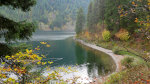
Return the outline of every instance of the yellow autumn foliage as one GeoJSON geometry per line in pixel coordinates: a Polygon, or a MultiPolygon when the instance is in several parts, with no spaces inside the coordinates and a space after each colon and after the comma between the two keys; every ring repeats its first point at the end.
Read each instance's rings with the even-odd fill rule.
{"type": "Polygon", "coordinates": [[[105,29],[102,33],[103,40],[105,41],[109,41],[111,37],[110,31],[106,30],[105,29]]]}
{"type": "Polygon", "coordinates": [[[121,28],[123,29],[120,29],[118,33],[115,34],[116,37],[123,41],[127,41],[130,37],[129,32],[125,29],[121,28]]]}
{"type": "MultiPolygon", "coordinates": [[[[5,56],[5,59],[9,61],[12,61],[14,63],[18,63],[22,65],[23,66],[19,66],[15,64],[13,65],[7,66],[9,67],[4,67],[3,65],[8,64],[5,62],[0,63],[2,64],[2,66],[0,68],[0,79],[4,79],[6,80],[1,80],[1,83],[8,84],[19,84],[18,80],[17,82],[16,79],[9,77],[8,76],[7,72],[8,73],[15,73],[18,75],[16,76],[22,77],[20,76],[26,75],[30,77],[33,77],[31,76],[35,77],[33,78],[34,84],[42,84],[44,83],[44,84],[48,82],[50,80],[57,79],[59,80],[61,76],[60,77],[59,70],[57,71],[52,71],[52,73],[48,73],[49,75],[47,77],[39,76],[36,77],[32,76],[35,75],[31,73],[33,72],[29,72],[27,68],[29,64],[30,65],[42,65],[51,64],[54,62],[50,61],[43,62],[42,59],[47,57],[44,56],[46,55],[39,55],[34,52],[36,50],[40,50],[40,49],[39,45],[36,49],[35,47],[35,50],[31,50],[27,49],[26,50],[25,52],[19,52],[11,56],[5,56]]],[[[72,67],[68,67],[68,69],[63,68],[63,72],[65,72],[69,73],[69,71],[73,71],[74,70],[70,68],[72,67]]],[[[47,42],[42,42],[40,43],[47,46],[45,47],[50,47],[49,43],[48,45],[47,42]]],[[[33,83],[30,82],[28,83],[26,80],[25,84],[33,84],[33,83]]],[[[50,67],[49,68],[47,65],[46,70],[51,70],[50,67]]]]}

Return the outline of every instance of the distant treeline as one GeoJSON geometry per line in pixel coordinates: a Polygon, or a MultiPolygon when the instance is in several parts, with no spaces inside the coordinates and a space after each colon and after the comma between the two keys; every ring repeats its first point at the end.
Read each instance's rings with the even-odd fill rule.
{"type": "Polygon", "coordinates": [[[49,25],[50,28],[58,27],[59,28],[61,27],[68,22],[76,19],[76,12],[77,12],[76,10],[81,7],[84,8],[85,12],[84,10],[85,14],[87,11],[88,5],[90,2],[90,0],[37,0],[37,2],[35,6],[31,8],[31,11],[27,12],[23,12],[20,10],[16,9],[15,11],[10,8],[6,7],[2,7],[0,8],[1,14],[1,15],[5,15],[4,16],[12,19],[16,21],[22,21],[26,20],[38,23],[43,23],[47,25],[49,25]]]}

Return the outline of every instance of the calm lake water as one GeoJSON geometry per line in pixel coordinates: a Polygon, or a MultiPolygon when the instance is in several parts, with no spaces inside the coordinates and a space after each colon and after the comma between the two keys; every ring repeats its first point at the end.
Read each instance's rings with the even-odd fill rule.
{"type": "MultiPolygon", "coordinates": [[[[43,60],[51,61],[55,62],[51,65],[52,69],[54,69],[57,67],[63,67],[68,68],[66,67],[70,66],[78,70],[75,72],[68,74],[63,75],[63,79],[72,78],[75,76],[80,76],[80,78],[77,82],[88,83],[93,79],[91,78],[99,77],[110,74],[111,73],[115,71],[116,67],[116,66],[112,58],[106,54],[87,47],[75,41],[71,38],[76,34],[72,32],[71,33],[65,32],[38,32],[34,34],[31,40],[30,44],[33,44],[33,48],[35,48],[38,46],[40,46],[41,50],[37,53],[46,55],[47,58],[43,60]],[[43,47],[45,46],[40,44],[41,41],[44,42],[42,41],[46,42],[52,46],[50,47],[43,47]]],[[[46,69],[43,73],[43,75],[47,76],[50,71],[46,71],[46,69]]]]}

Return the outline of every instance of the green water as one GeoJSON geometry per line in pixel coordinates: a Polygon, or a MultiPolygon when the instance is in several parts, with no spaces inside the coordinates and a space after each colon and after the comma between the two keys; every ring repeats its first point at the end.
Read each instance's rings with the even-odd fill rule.
{"type": "MultiPolygon", "coordinates": [[[[58,67],[62,66],[65,67],[70,66],[75,67],[78,69],[78,73],[74,73],[77,75],[85,77],[90,79],[91,78],[96,77],[100,77],[111,73],[115,71],[116,67],[116,66],[112,58],[106,54],[87,47],[75,41],[71,38],[74,34],[71,33],[67,34],[69,33],[54,32],[56,33],[46,32],[48,33],[43,33],[40,35],[38,34],[40,37],[45,36],[45,39],[41,39],[37,40],[38,37],[35,33],[33,40],[34,41],[32,41],[28,43],[33,44],[33,48],[40,46],[41,49],[39,53],[42,54],[46,55],[47,58],[45,60],[49,61],[54,61],[54,63],[50,66],[53,67],[58,67]],[[52,46],[48,48],[43,45],[40,44],[41,40],[42,41],[46,42],[52,46]],[[56,39],[51,39],[51,38],[55,38],[56,39]],[[34,39],[35,37],[36,39],[35,41],[34,39]],[[60,38],[61,36],[61,40],[60,38]]],[[[71,75],[68,75],[68,77],[71,77],[71,75]]],[[[47,73],[49,72],[45,72],[45,74],[47,73]]]]}

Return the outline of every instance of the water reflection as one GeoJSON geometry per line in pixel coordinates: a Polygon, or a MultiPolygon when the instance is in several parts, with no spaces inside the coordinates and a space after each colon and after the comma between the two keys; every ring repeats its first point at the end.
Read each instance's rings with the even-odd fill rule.
{"type": "Polygon", "coordinates": [[[86,55],[86,51],[77,44],[76,44],[75,48],[76,56],[77,64],[80,64],[78,65],[83,64],[84,64],[86,60],[85,61],[86,55]]]}
{"type": "Polygon", "coordinates": [[[89,77],[97,77],[106,75],[114,71],[115,71],[116,66],[111,57],[106,54],[102,52],[100,52],[96,50],[94,50],[85,46],[80,44],[81,43],[76,43],[77,48],[76,51],[76,55],[78,59],[76,60],[81,60],[80,63],[81,61],[83,62],[79,64],[86,63],[88,73],[89,77]],[[79,54],[80,53],[82,54],[79,54]]]}
{"type": "MultiPolygon", "coordinates": [[[[37,53],[42,54],[43,54],[47,56],[46,61],[54,61],[54,62],[51,66],[54,70],[58,67],[62,67],[62,66],[66,68],[69,66],[70,66],[77,69],[78,72],[76,72],[69,74],[62,74],[64,79],[71,78],[74,76],[79,76],[82,78],[77,81],[83,81],[81,82],[88,83],[93,77],[97,77],[106,75],[114,71],[115,71],[116,67],[114,62],[112,58],[106,54],[92,49],[82,45],[80,43],[76,43],[72,38],[66,38],[62,40],[59,39],[55,40],[50,40],[48,39],[52,39],[48,37],[51,36],[60,35],[64,36],[65,35],[69,35],[68,37],[72,36],[71,35],[70,33],[68,34],[63,33],[59,34],[58,32],[56,33],[46,33],[41,35],[45,35],[45,39],[47,37],[49,38],[47,39],[41,41],[44,41],[51,45],[51,47],[47,48],[40,44],[41,39],[36,41],[32,41],[28,43],[34,44],[33,45],[33,48],[40,46],[40,48],[42,48],[40,52],[37,53]],[[88,82],[87,80],[88,78],[88,82]]],[[[52,71],[44,71],[44,74],[45,76],[52,71]]],[[[45,61],[44,59],[43,61],[45,61]]]]}

